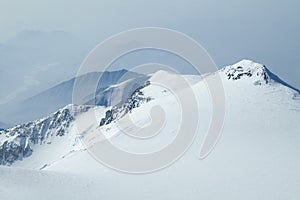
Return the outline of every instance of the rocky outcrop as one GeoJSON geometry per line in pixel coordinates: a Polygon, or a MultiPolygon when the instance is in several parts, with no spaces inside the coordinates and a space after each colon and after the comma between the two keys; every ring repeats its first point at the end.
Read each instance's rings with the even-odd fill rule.
{"type": "Polygon", "coordinates": [[[42,119],[31,122],[24,124],[18,125],[12,128],[7,129],[0,131],[0,165],[10,165],[17,160],[21,160],[26,157],[30,156],[33,152],[33,146],[36,145],[49,144],[51,137],[60,137],[64,136],[70,125],[74,120],[77,113],[86,111],[90,108],[86,106],[77,106],[69,105],[64,108],[59,110],[51,115],[42,119]]]}
{"type": "Polygon", "coordinates": [[[153,98],[149,97],[145,97],[143,92],[142,91],[143,87],[144,88],[151,84],[150,83],[148,80],[145,84],[137,88],[132,94],[126,101],[125,103],[119,106],[116,106],[111,109],[106,111],[105,116],[105,117],[101,119],[100,124],[100,126],[106,125],[111,123],[116,120],[121,118],[125,115],[130,112],[135,108],[139,107],[142,104],[148,102],[153,98]]]}

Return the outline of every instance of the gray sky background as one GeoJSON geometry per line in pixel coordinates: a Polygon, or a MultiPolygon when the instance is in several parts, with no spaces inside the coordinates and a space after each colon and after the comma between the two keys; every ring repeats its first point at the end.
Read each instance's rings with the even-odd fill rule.
{"type": "MultiPolygon", "coordinates": [[[[181,1],[177,0],[169,1],[153,0],[149,1],[133,0],[124,1],[76,0],[28,0],[24,1],[14,0],[0,0],[0,45],[24,30],[61,31],[71,33],[91,44],[95,45],[113,34],[132,28],[148,26],[156,26],[174,29],[182,32],[194,38],[206,48],[218,66],[224,66],[238,61],[244,58],[248,58],[267,65],[275,73],[294,86],[300,88],[299,68],[300,58],[299,54],[300,42],[300,1],[296,0],[284,1],[263,1],[259,0],[243,1],[239,0],[223,1],[211,0],[207,1],[195,0],[189,0],[181,1]]],[[[20,70],[21,77],[24,70],[20,70]]]]}

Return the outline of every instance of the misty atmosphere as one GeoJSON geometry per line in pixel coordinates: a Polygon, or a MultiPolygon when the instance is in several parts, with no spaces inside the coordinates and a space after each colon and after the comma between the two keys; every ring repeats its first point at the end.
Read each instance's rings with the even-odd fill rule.
{"type": "Polygon", "coordinates": [[[19,199],[172,199],[300,199],[300,167],[300,88],[299,69],[300,1],[218,1],[176,0],[171,2],[130,0],[126,1],[74,1],[0,0],[0,92],[0,199],[6,200],[19,199]]]}

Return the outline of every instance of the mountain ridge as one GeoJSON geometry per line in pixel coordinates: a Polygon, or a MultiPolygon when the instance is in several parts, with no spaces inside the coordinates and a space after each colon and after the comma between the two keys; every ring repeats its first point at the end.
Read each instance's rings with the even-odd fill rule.
{"type": "Polygon", "coordinates": [[[91,96],[85,96],[81,98],[84,103],[95,105],[102,105],[107,106],[111,101],[104,101],[103,98],[107,98],[112,93],[114,89],[109,86],[114,85],[119,82],[123,82],[130,79],[130,82],[125,85],[129,91],[133,91],[140,84],[149,78],[145,75],[140,74],[123,69],[122,70],[102,72],[93,72],[82,75],[78,77],[74,77],[68,80],[60,82],[54,86],[39,93],[20,102],[9,105],[2,109],[1,114],[1,119],[7,119],[10,124],[17,124],[28,121],[31,121],[35,119],[40,118],[54,112],[58,109],[72,103],[73,88],[75,81],[84,87],[88,87],[91,85],[97,84],[96,96],[89,94],[91,96]],[[98,79],[101,77],[101,80],[98,79]]]}
{"type": "MultiPolygon", "coordinates": [[[[31,143],[33,144],[44,143],[49,136],[64,136],[70,124],[74,122],[76,113],[80,115],[92,108],[84,105],[68,105],[50,115],[32,122],[21,124],[11,128],[0,131],[0,138],[2,138],[0,152],[1,164],[12,164],[15,160],[19,160],[32,155],[32,147],[27,145],[31,143]],[[52,124],[56,124],[52,130],[52,124]]],[[[245,86],[239,85],[237,81],[250,80],[250,84],[247,85],[248,89],[255,89],[254,87],[268,85],[277,86],[269,76],[271,74],[267,74],[266,67],[260,64],[248,61],[244,61],[226,67],[219,71],[220,74],[228,83],[233,83],[228,86],[225,82],[226,90],[232,92],[238,89],[242,91],[247,89],[245,86]],[[233,86],[234,86],[234,89],[227,90],[233,86]]],[[[110,109],[112,107],[107,107],[98,120],[101,121],[95,126],[114,126],[114,122],[125,115],[131,115],[132,109],[134,108],[139,109],[142,103],[141,109],[146,104],[154,102],[158,100],[146,93],[144,97],[144,89],[149,92],[149,88],[155,87],[150,82],[143,84],[133,93],[133,97],[124,102],[124,105],[110,109]]],[[[156,79],[165,78],[169,81],[173,81],[173,75],[161,71],[157,74],[153,74],[152,77],[157,76],[156,79]]],[[[277,90],[276,92],[282,97],[286,96],[286,101],[293,100],[285,91],[277,90]]],[[[202,79],[190,87],[203,88],[198,85],[203,83],[202,79]]],[[[159,96],[163,97],[167,94],[170,94],[165,90],[159,91],[159,96]]],[[[234,92],[231,100],[239,100],[237,99],[234,92]]],[[[293,89],[284,85],[279,82],[279,84],[291,90],[293,89]]],[[[266,87],[262,87],[262,89],[269,89],[266,87]]],[[[122,87],[122,90],[129,92],[122,87]]],[[[116,87],[121,87],[121,85],[116,85],[116,87]]],[[[259,99],[255,99],[255,101],[260,101],[259,99]]],[[[293,109],[297,110],[298,106],[293,109]]]]}

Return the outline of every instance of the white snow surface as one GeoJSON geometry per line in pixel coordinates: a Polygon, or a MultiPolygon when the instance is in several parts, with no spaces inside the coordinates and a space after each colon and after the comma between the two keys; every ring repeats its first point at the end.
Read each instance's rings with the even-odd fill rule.
{"type": "MultiPolygon", "coordinates": [[[[154,74],[150,80],[151,84],[142,90],[145,96],[149,96],[154,99],[136,108],[128,115],[135,125],[142,127],[151,123],[150,111],[153,106],[160,105],[165,112],[166,121],[159,135],[148,140],[138,140],[128,137],[119,130],[117,123],[112,123],[99,128],[99,122],[109,108],[95,107],[86,112],[77,115],[64,136],[53,138],[51,144],[36,145],[31,156],[16,162],[10,167],[0,166],[0,199],[6,199],[137,199],[214,199],[218,200],[247,199],[251,200],[256,199],[300,199],[299,187],[300,183],[300,131],[300,96],[297,91],[273,79],[264,66],[248,60],[244,60],[236,64],[224,68],[216,73],[204,77],[190,76],[185,76],[186,80],[190,83],[198,101],[199,121],[198,134],[193,144],[179,160],[169,167],[158,172],[138,175],[123,173],[113,170],[101,164],[86,150],[86,146],[81,141],[89,141],[90,146],[100,141],[98,136],[100,131],[105,132],[105,137],[100,139],[109,139],[115,145],[128,151],[143,153],[157,150],[172,142],[180,126],[181,118],[180,104],[172,92],[155,82],[162,79],[172,82],[176,80],[175,75],[160,71],[154,74]],[[199,152],[211,119],[211,106],[210,94],[205,83],[205,79],[218,75],[222,78],[225,93],[226,111],[221,137],[211,154],[203,160],[199,160],[199,152]],[[235,77],[240,74],[238,79],[227,78],[230,72],[235,77]]],[[[177,85],[178,90],[186,90],[181,85],[177,85]]],[[[132,125],[127,123],[126,128],[130,129],[132,125]]]]}

